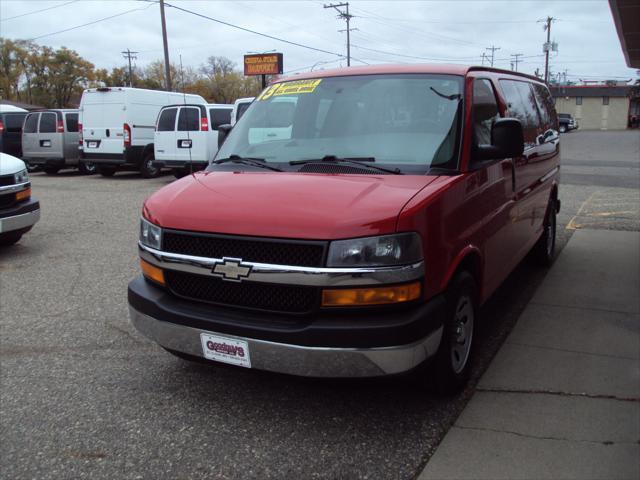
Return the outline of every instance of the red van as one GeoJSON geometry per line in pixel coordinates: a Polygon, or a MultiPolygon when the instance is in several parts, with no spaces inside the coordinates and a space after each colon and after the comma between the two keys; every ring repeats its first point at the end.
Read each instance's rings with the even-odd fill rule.
{"type": "Polygon", "coordinates": [[[245,367],[305,376],[328,377],[374,377],[413,371],[445,393],[460,389],[468,377],[478,309],[531,250],[544,265],[554,259],[560,154],[557,116],[548,88],[535,77],[491,68],[442,65],[382,65],[313,72],[278,81],[265,89],[234,127],[220,128],[228,134],[213,163],[206,169],[170,184],[149,197],[143,205],[139,246],[142,275],[131,282],[128,291],[131,321],[138,330],[180,358],[198,357],[245,367]]]}

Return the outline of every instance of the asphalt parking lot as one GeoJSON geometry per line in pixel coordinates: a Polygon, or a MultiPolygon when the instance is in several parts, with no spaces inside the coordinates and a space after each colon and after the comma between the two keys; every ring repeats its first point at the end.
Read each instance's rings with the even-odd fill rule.
{"type": "MultiPolygon", "coordinates": [[[[140,208],[144,197],[173,180],[169,175],[148,181],[133,173],[119,173],[114,178],[84,177],[70,171],[51,177],[38,172],[32,176],[33,189],[42,206],[42,219],[18,245],[0,251],[0,470],[4,478],[415,478],[472,393],[473,386],[499,348],[546,272],[525,260],[483,310],[472,382],[468,389],[457,397],[445,399],[414,391],[409,384],[399,381],[318,381],[224,367],[191,364],[175,358],[138,334],[128,322],[126,283],[138,274],[137,243],[140,208]]],[[[640,132],[598,132],[576,131],[562,136],[563,161],[558,246],[562,247],[577,228],[640,230],[640,132]]]]}

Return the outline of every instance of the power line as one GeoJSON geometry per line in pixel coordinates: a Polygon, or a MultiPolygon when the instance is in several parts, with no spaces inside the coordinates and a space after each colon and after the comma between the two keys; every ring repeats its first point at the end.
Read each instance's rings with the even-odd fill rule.
{"type": "Polygon", "coordinates": [[[339,13],[338,18],[343,18],[346,22],[346,30],[340,30],[340,32],[346,31],[347,37],[347,65],[349,68],[351,59],[350,50],[350,32],[355,29],[350,29],[350,21],[353,15],[349,14],[349,3],[348,2],[344,3],[324,5],[323,6],[324,9],[331,8],[335,9],[339,13]],[[347,7],[345,11],[339,9],[343,7],[347,7]]]}
{"type": "Polygon", "coordinates": [[[72,27],[62,30],[42,35],[29,39],[29,41],[37,40],[45,37],[52,36],[57,34],[66,32],[87,26],[92,25],[97,23],[124,15],[136,11],[144,10],[148,8],[152,5],[151,2],[148,6],[141,8],[133,9],[129,10],[107,17],[102,18],[94,21],[72,27]]]}
{"type": "Polygon", "coordinates": [[[73,0],[68,2],[61,4],[33,11],[25,13],[11,17],[0,19],[0,22],[2,22],[34,14],[50,10],[74,3],[75,3],[80,0],[73,0]]]}
{"type": "Polygon", "coordinates": [[[457,61],[462,62],[475,59],[478,57],[462,57],[454,59],[448,58],[434,58],[418,56],[402,54],[386,51],[364,47],[355,44],[351,45],[355,48],[362,50],[370,51],[378,53],[406,58],[416,59],[420,60],[437,61],[457,61]]]}
{"type": "Polygon", "coordinates": [[[130,51],[130,48],[125,51],[120,52],[122,53],[124,58],[128,59],[129,83],[129,87],[133,87],[133,83],[132,66],[131,62],[132,58],[134,60],[138,58],[136,57],[138,56],[134,55],[140,52],[134,52],[130,51]]]}
{"type": "Polygon", "coordinates": [[[491,51],[490,64],[492,68],[494,65],[495,51],[502,49],[499,47],[495,47],[493,44],[492,46],[485,49],[485,50],[489,50],[491,51]]]}
{"type": "Polygon", "coordinates": [[[522,54],[511,54],[511,57],[513,57],[513,63],[515,66],[515,70],[517,73],[518,69],[518,63],[520,63],[519,57],[521,57],[524,55],[522,54]]]}
{"type": "Polygon", "coordinates": [[[341,57],[344,57],[341,54],[302,44],[253,30],[211,17],[174,5],[165,2],[165,6],[173,8],[211,21],[254,34],[284,43],[319,52],[341,57]]]}

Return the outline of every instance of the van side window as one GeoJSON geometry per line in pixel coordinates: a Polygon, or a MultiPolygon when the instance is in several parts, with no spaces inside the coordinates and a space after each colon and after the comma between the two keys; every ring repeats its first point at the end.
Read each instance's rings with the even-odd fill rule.
{"type": "Polygon", "coordinates": [[[474,136],[476,144],[481,145],[487,145],[491,144],[491,130],[494,122],[499,116],[498,106],[492,86],[489,80],[485,79],[477,79],[474,81],[473,94],[473,114],[474,136]]]}
{"type": "Polygon", "coordinates": [[[531,88],[528,82],[505,80],[500,80],[500,84],[508,104],[509,116],[517,118],[522,124],[526,149],[536,144],[537,131],[540,124],[535,97],[531,88]]]}
{"type": "Polygon", "coordinates": [[[46,112],[41,114],[39,133],[56,133],[56,114],[54,113],[46,112]]]}
{"type": "Polygon", "coordinates": [[[547,88],[539,84],[534,84],[533,87],[535,95],[538,105],[544,129],[557,128],[553,122],[555,109],[551,95],[547,88]]]}
{"type": "Polygon", "coordinates": [[[67,132],[78,132],[78,114],[76,113],[69,113],[65,115],[66,121],[66,128],[67,132]]]}
{"type": "Polygon", "coordinates": [[[209,110],[212,124],[212,130],[217,130],[220,125],[226,124],[230,124],[231,120],[231,109],[217,109],[213,108],[209,110]]]}
{"type": "Polygon", "coordinates": [[[178,131],[200,131],[200,114],[198,108],[184,107],[181,108],[178,120],[178,131]]]}
{"type": "Polygon", "coordinates": [[[173,131],[175,128],[175,123],[177,112],[177,108],[167,108],[162,111],[159,118],[158,122],[157,131],[173,131]]]}
{"type": "Polygon", "coordinates": [[[24,126],[23,132],[26,133],[36,133],[37,129],[38,119],[40,114],[38,113],[32,113],[27,115],[24,126]]]}

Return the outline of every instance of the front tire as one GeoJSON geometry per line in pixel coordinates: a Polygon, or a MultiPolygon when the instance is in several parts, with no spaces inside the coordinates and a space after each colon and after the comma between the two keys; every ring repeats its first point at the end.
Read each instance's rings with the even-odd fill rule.
{"type": "Polygon", "coordinates": [[[564,125],[560,125],[559,129],[560,133],[565,133],[567,130],[566,126],[564,125]]]}
{"type": "Polygon", "coordinates": [[[56,175],[60,169],[60,167],[50,166],[45,166],[44,168],[44,172],[48,175],[56,175]]]}
{"type": "Polygon", "coordinates": [[[173,174],[176,179],[178,179],[182,178],[188,174],[187,170],[182,168],[176,168],[178,169],[173,169],[173,174]]]}
{"type": "Polygon", "coordinates": [[[16,243],[21,239],[22,235],[22,233],[16,232],[8,232],[0,234],[0,246],[8,246],[12,245],[16,243]]]}
{"type": "Polygon", "coordinates": [[[116,168],[114,167],[97,167],[97,170],[100,175],[104,177],[113,177],[116,172],[116,168]]]}
{"type": "Polygon", "coordinates": [[[431,367],[430,376],[430,381],[437,392],[444,395],[450,395],[459,392],[467,383],[471,369],[477,306],[477,288],[473,276],[466,271],[462,271],[455,276],[445,294],[446,300],[446,313],[441,342],[431,367]]]}
{"type": "Polygon", "coordinates": [[[92,175],[96,173],[97,169],[96,165],[92,163],[79,162],[78,168],[81,174],[86,175],[92,175]]]}
{"type": "Polygon", "coordinates": [[[547,214],[544,223],[544,229],[542,235],[534,247],[534,257],[537,263],[545,267],[550,267],[555,258],[557,219],[556,221],[557,209],[555,199],[551,198],[547,208],[547,214]]]}
{"type": "Polygon", "coordinates": [[[148,151],[144,156],[143,161],[140,167],[140,172],[143,178],[154,178],[160,176],[161,169],[153,165],[154,159],[154,155],[152,151],[148,151]]]}

